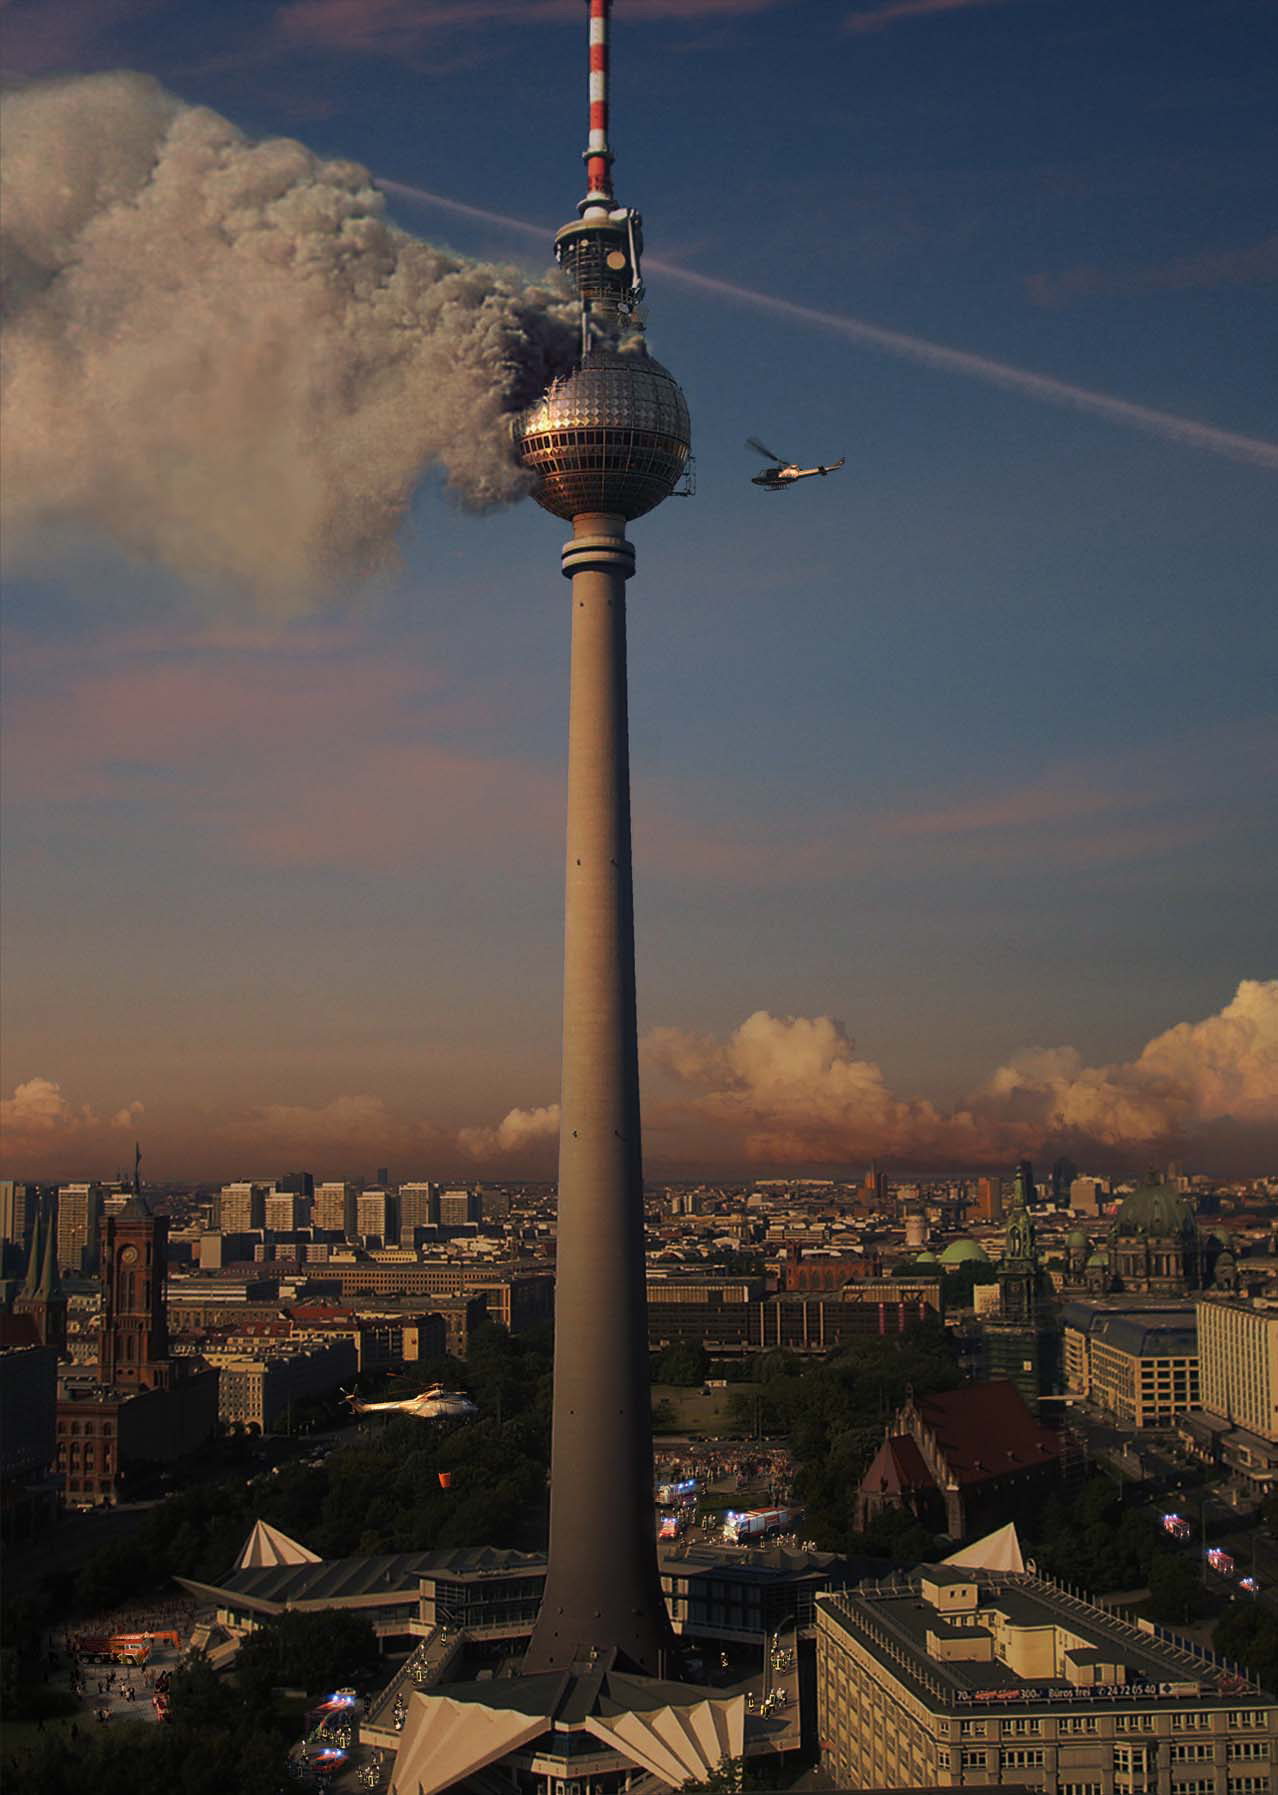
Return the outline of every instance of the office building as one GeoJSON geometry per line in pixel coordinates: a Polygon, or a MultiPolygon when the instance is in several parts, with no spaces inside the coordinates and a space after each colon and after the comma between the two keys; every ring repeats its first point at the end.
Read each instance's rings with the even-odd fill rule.
{"type": "Polygon", "coordinates": [[[911,1575],[817,1598],[817,1707],[823,1771],[838,1789],[871,1789],[1017,1785],[1053,1795],[1271,1795],[1274,1757],[1278,1757],[1278,1704],[1202,1648],[1132,1627],[1028,1573],[986,1571],[944,1564],[919,1566],[911,1575]]]}
{"type": "Polygon", "coordinates": [[[57,1253],[59,1270],[76,1276],[97,1272],[98,1228],[102,1211],[103,1189],[98,1183],[74,1183],[59,1186],[57,1196],[57,1253]]]}
{"type": "Polygon", "coordinates": [[[319,1184],[315,1189],[312,1214],[312,1226],[319,1230],[339,1234],[344,1238],[354,1238],[357,1227],[357,1194],[354,1185],[343,1181],[330,1181],[319,1184]]]}
{"type": "Polygon", "coordinates": [[[265,1205],[271,1187],[265,1184],[241,1180],[224,1186],[220,1194],[219,1211],[219,1228],[222,1233],[247,1233],[264,1228],[266,1224],[265,1205]]]}
{"type": "Polygon", "coordinates": [[[986,1222],[994,1222],[1002,1219],[1004,1211],[1002,1178],[986,1176],[978,1179],[976,1185],[975,1219],[986,1222]]]}
{"type": "Polygon", "coordinates": [[[301,1193],[284,1191],[277,1188],[268,1194],[265,1201],[265,1227],[270,1233],[287,1235],[295,1233],[311,1224],[312,1199],[301,1193]]]}
{"type": "Polygon", "coordinates": [[[438,1187],[429,1181],[401,1183],[398,1194],[399,1241],[407,1246],[417,1242],[417,1230],[430,1228],[440,1221],[440,1204],[438,1187]]]}
{"type": "Polygon", "coordinates": [[[453,1189],[440,1193],[438,1201],[438,1220],[442,1226],[463,1227],[478,1223],[481,1219],[482,1211],[479,1193],[466,1189],[453,1189]]]}
{"type": "Polygon", "coordinates": [[[1069,1201],[1071,1209],[1092,1215],[1100,1214],[1109,1195],[1107,1185],[1096,1177],[1083,1176],[1073,1179],[1069,1188],[1069,1201]]]}
{"type": "Polygon", "coordinates": [[[395,1244],[398,1239],[398,1220],[395,1194],[383,1188],[374,1187],[362,1191],[357,1198],[356,1234],[364,1244],[381,1247],[395,1244]]]}
{"type": "Polygon", "coordinates": [[[1086,1398],[1121,1423],[1140,1428],[1170,1428],[1180,1415],[1200,1401],[1200,1366],[1194,1308],[1187,1303],[1126,1303],[1113,1298],[1101,1301],[1071,1300],[1062,1311],[1063,1354],[1066,1391],[1086,1398]]]}

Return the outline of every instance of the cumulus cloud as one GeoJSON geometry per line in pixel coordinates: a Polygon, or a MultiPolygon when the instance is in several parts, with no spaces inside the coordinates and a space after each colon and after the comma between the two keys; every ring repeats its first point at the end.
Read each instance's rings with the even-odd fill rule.
{"type": "Polygon", "coordinates": [[[1089,1067],[1074,1047],[1029,1048],[1013,1056],[961,1105],[945,1111],[924,1098],[896,1095],[875,1063],[859,1056],[845,1026],[831,1017],[779,1017],[757,1011],[722,1041],[680,1030],[657,1029],[644,1038],[646,1062],[671,1095],[649,1112],[666,1130],[708,1130],[720,1155],[734,1150],[750,1162],[828,1163],[866,1156],[907,1157],[919,1162],[993,1160],[1054,1142],[1134,1151],[1224,1128],[1259,1142],[1278,1135],[1278,981],[1243,981],[1223,1011],[1202,1021],[1178,1024],[1151,1040],[1133,1061],[1089,1067]]]}
{"type": "Polygon", "coordinates": [[[293,140],[253,141],[211,110],[185,105],[147,76],[116,72],[32,85],[3,95],[4,184],[2,193],[4,530],[8,553],[40,554],[67,528],[107,532],[129,555],[164,566],[198,587],[238,587],[283,610],[385,564],[417,483],[435,465],[462,504],[481,509],[521,497],[527,480],[513,458],[505,419],[573,358],[574,330],[560,290],[434,248],[392,225],[366,171],[353,163],[321,160],[293,140]]]}
{"type": "Polygon", "coordinates": [[[463,1150],[475,1160],[489,1160],[508,1155],[519,1155],[557,1139],[559,1127],[559,1106],[555,1104],[528,1109],[512,1108],[495,1127],[471,1127],[460,1130],[458,1140],[463,1150]]]}
{"type": "Polygon", "coordinates": [[[42,1163],[47,1153],[59,1154],[65,1149],[95,1153],[110,1144],[113,1151],[119,1144],[110,1140],[112,1132],[132,1129],[143,1115],[143,1105],[135,1100],[115,1112],[106,1122],[88,1105],[77,1105],[70,1100],[58,1081],[38,1075],[18,1084],[11,1097],[0,1099],[0,1141],[6,1161],[21,1169],[40,1170],[41,1164],[25,1165],[28,1160],[42,1163]]]}

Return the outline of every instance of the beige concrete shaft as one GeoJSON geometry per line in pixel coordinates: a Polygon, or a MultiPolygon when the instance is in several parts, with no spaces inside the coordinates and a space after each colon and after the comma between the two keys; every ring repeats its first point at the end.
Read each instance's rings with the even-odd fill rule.
{"type": "Polygon", "coordinates": [[[655,1549],[634,964],[626,667],[625,584],[635,560],[620,517],[590,514],[573,519],[574,538],[563,550],[563,570],[572,579],[572,654],[568,780],[563,1039],[555,1323],[555,1356],[549,1571],[544,1599],[525,1665],[527,1671],[564,1668],[588,1649],[617,1648],[627,1664],[657,1676],[669,1669],[673,1640],[660,1588],[655,1549]]]}

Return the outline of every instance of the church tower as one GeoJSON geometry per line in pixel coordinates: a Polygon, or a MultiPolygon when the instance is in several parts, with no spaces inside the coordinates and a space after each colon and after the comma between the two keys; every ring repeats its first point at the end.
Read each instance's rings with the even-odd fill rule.
{"type": "Polygon", "coordinates": [[[47,1198],[38,1206],[23,1286],[13,1305],[15,1313],[30,1315],[41,1344],[65,1353],[67,1336],[67,1302],[61,1286],[57,1263],[57,1221],[47,1198]]]}

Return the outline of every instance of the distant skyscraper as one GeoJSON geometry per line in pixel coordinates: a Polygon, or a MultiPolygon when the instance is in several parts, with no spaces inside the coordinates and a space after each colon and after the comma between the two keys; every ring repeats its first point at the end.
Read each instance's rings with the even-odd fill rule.
{"type": "Polygon", "coordinates": [[[397,1243],[399,1233],[395,1194],[383,1188],[370,1188],[360,1193],[357,1200],[356,1234],[367,1243],[385,1246],[397,1243]]]}
{"type": "Polygon", "coordinates": [[[222,1233],[243,1233],[264,1228],[266,1224],[265,1207],[270,1186],[250,1181],[239,1181],[224,1186],[221,1193],[219,1211],[219,1228],[222,1233]]]}
{"type": "Polygon", "coordinates": [[[1078,1167],[1067,1157],[1061,1156],[1054,1162],[1051,1173],[1051,1192],[1053,1203],[1062,1206],[1068,1206],[1070,1188],[1073,1182],[1078,1176],[1078,1167]]]}
{"type": "Polygon", "coordinates": [[[310,1199],[302,1194],[276,1189],[268,1194],[265,1201],[265,1228],[276,1233],[292,1233],[308,1225],[310,1221],[312,1206],[310,1199]]]}
{"type": "Polygon", "coordinates": [[[452,1226],[463,1226],[480,1221],[482,1210],[478,1193],[467,1189],[453,1189],[441,1193],[438,1202],[438,1214],[441,1225],[452,1226]]]}
{"type": "Polygon", "coordinates": [[[1015,1184],[1017,1188],[1017,1200],[1022,1201],[1028,1206],[1036,1201],[1036,1187],[1032,1162],[1027,1158],[1023,1158],[1017,1164],[1015,1171],[1015,1184]]]}
{"type": "Polygon", "coordinates": [[[403,1183],[399,1188],[399,1233],[402,1244],[413,1244],[417,1229],[431,1226],[439,1221],[439,1200],[438,1187],[426,1181],[403,1183]]]}
{"type": "Polygon", "coordinates": [[[278,1191],[295,1194],[309,1199],[314,1197],[315,1182],[312,1173],[304,1171],[287,1173],[276,1179],[274,1188],[278,1191]]]}
{"type": "Polygon", "coordinates": [[[76,1275],[93,1273],[97,1269],[98,1228],[102,1210],[102,1187],[96,1183],[75,1183],[59,1186],[57,1200],[57,1256],[60,1269],[76,1275]]]}
{"type": "Polygon", "coordinates": [[[353,1185],[343,1181],[322,1182],[316,1189],[312,1214],[312,1224],[315,1228],[339,1234],[347,1238],[353,1238],[356,1232],[357,1216],[357,1194],[353,1185]]]}
{"type": "Polygon", "coordinates": [[[992,1222],[1001,1219],[1004,1213],[1003,1196],[1003,1185],[1001,1177],[980,1177],[976,1184],[977,1207],[977,1218],[983,1221],[992,1222]]]}

